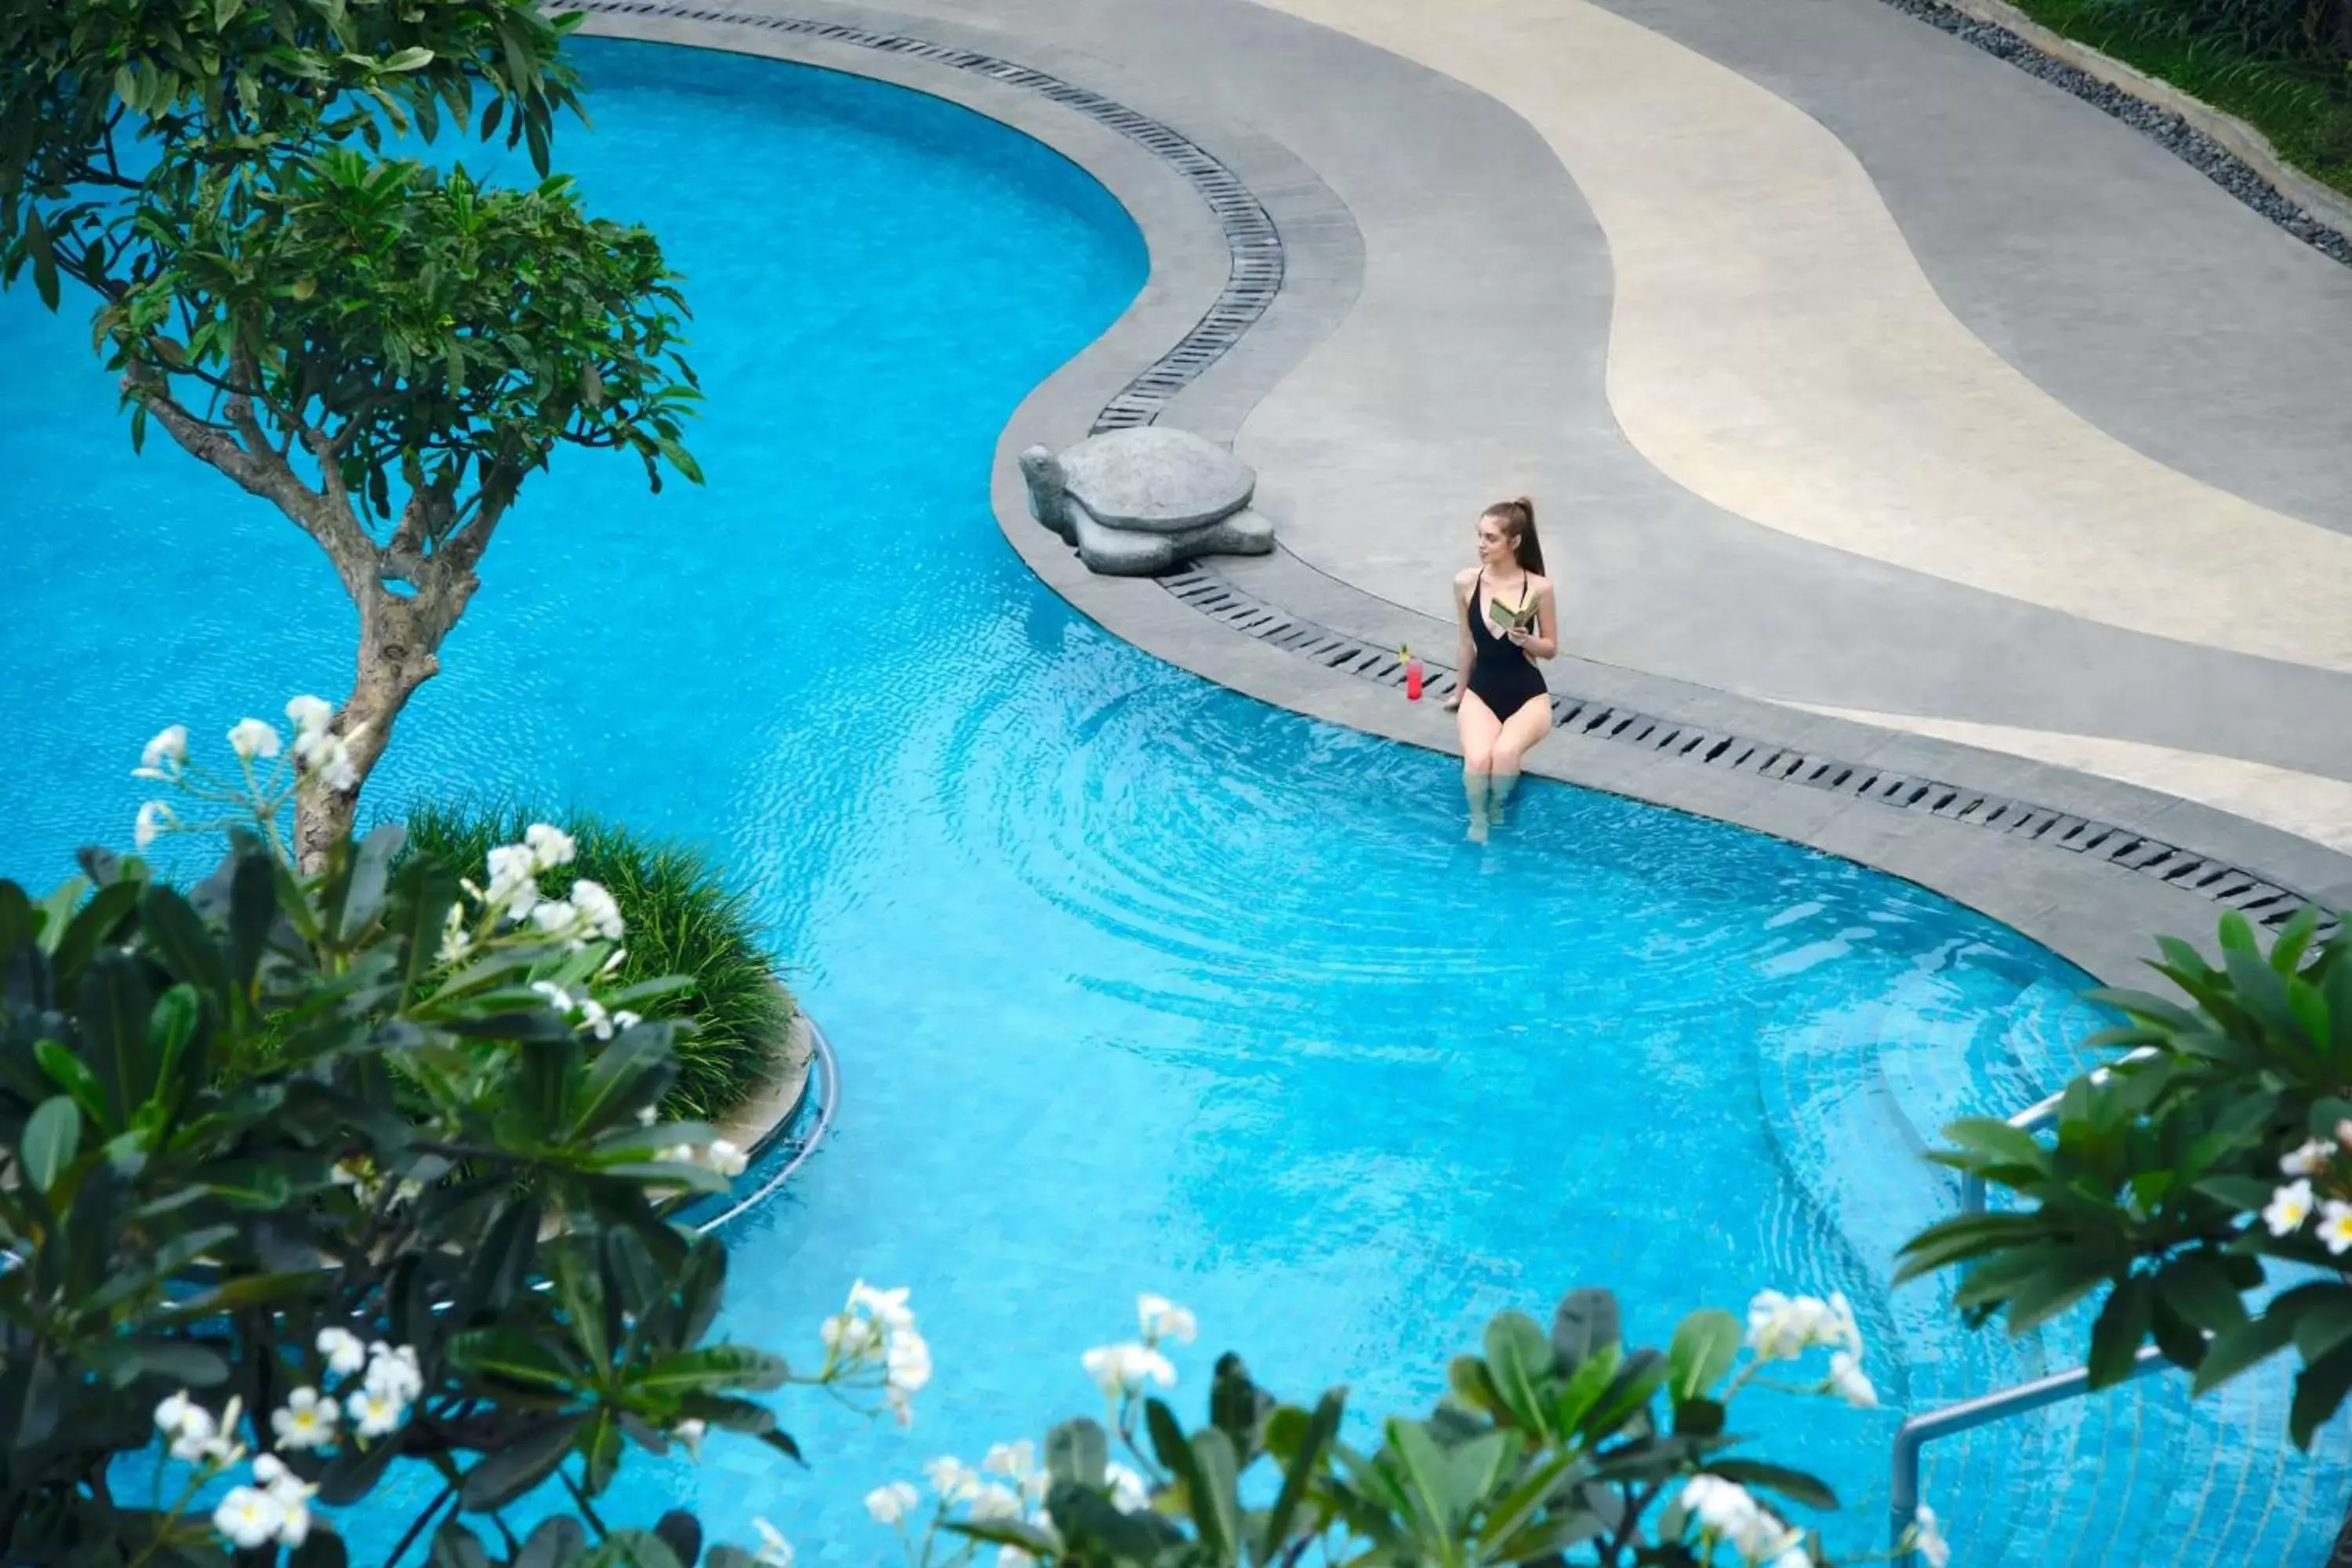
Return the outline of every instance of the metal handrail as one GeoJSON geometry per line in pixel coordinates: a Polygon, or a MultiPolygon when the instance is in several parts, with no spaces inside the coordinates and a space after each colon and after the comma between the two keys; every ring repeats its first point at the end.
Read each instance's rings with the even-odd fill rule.
{"type": "MultiPolygon", "coordinates": [[[[1896,1549],[1895,1568],[1914,1568],[1916,1554],[1901,1547],[1917,1515],[1922,1452],[1927,1442],[2087,1394],[2090,1369],[2079,1367],[1914,1416],[1900,1426],[1895,1441],[1890,1500],[1891,1544],[1896,1549]]],[[[2138,1377],[2167,1364],[2161,1348],[2151,1344],[2137,1352],[2129,1377],[2138,1377]]]]}
{"type": "MultiPolygon", "coordinates": [[[[2088,1394],[2089,1368],[2079,1367],[1916,1415],[1903,1424],[1895,1438],[1890,1491],[1891,1545],[1897,1551],[1894,1568],[1915,1568],[1916,1554],[1901,1549],[1916,1516],[1923,1448],[1932,1440],[2088,1394]]],[[[2059,1091],[2005,1119],[2008,1126],[2029,1133],[2041,1131],[2055,1120],[2066,1091],[2059,1091]]],[[[1988,1207],[1983,1178],[1970,1171],[1962,1174],[1960,1202],[1963,1214],[1979,1214],[1988,1207]]],[[[2129,1377],[2138,1377],[2167,1363],[2160,1348],[2150,1344],[2137,1352],[2129,1377]]],[[[2113,1066],[2120,1066],[2158,1055],[2155,1047],[2144,1047],[2126,1054],[2113,1066]]],[[[2101,1067],[2089,1075],[2094,1083],[2107,1080],[2113,1068],[2101,1067]]]]}

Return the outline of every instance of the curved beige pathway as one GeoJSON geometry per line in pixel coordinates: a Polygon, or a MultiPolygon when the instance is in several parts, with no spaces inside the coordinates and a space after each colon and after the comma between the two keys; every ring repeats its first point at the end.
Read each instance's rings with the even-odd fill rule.
{"type": "Polygon", "coordinates": [[[2030,383],[1967,330],[1937,298],[1860,163],[1828,130],[1766,89],[1675,42],[1580,0],[1261,0],[1464,80],[1507,104],[1541,134],[1576,182],[1606,233],[1615,276],[1606,384],[1627,437],[1659,470],[1728,511],[1808,541],[2115,626],[2320,668],[2352,671],[2352,539],[2263,508],[2184,476],[2109,437],[2030,383]]]}

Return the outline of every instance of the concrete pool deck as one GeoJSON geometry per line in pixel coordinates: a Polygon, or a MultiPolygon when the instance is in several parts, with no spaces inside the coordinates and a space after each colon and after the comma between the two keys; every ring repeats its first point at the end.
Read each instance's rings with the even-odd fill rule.
{"type": "MultiPolygon", "coordinates": [[[[892,8],[739,0],[727,12],[854,27],[1024,66],[1165,126],[1247,185],[1280,236],[1284,284],[1259,319],[1156,410],[1251,460],[1285,549],[1216,570],[1255,605],[1368,644],[1451,655],[1446,584],[1485,501],[1532,491],[1561,588],[1570,654],[1548,671],[1556,692],[1871,776],[1936,781],[2118,829],[2126,861],[2145,839],[2336,906],[2352,896],[2352,376],[2325,327],[2352,321],[2352,274],[2263,220],[2130,128],[1874,0],[1466,0],[1441,9],[1402,0],[903,0],[892,8]]],[[[868,41],[598,5],[593,30],[765,53],[877,76],[960,100],[1041,138],[1094,171],[1135,216],[1152,248],[1151,281],[1117,327],[1023,404],[1000,446],[993,499],[1015,548],[1083,612],[1153,653],[1265,700],[1422,745],[1452,748],[1448,715],[1207,616],[1159,584],[1093,578],[1027,516],[1011,455],[1033,441],[1065,447],[1215,306],[1234,262],[1226,230],[1166,154],[1036,84],[868,41]]],[[[1531,757],[1532,771],[1742,823],[1920,880],[2021,929],[2107,979],[2131,978],[2150,932],[2210,933],[2214,894],[2025,835],[1603,735],[1563,732],[1531,757]]]]}

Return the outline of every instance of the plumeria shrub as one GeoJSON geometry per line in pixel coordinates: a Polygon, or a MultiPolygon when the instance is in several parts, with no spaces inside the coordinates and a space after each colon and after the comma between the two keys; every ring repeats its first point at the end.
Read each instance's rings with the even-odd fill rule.
{"type": "Polygon", "coordinates": [[[2181,1001],[2132,990],[2095,993],[2127,1021],[2095,1042],[2136,1051],[2065,1089],[2053,1139],[2036,1138],[1998,1121],[1965,1121],[1947,1129],[1954,1149],[1937,1157],[2011,1196],[2011,1205],[1937,1224],[1906,1247],[1903,1279],[1960,1264],[1958,1302],[1980,1323],[1998,1314],[2021,1333],[2090,1300],[2100,1303],[2087,1351],[2095,1387],[2127,1377],[2143,1343],[2193,1374],[2200,1393],[2291,1347],[2301,1363],[2288,1419],[2293,1440],[2305,1446],[2352,1390],[2352,931],[2316,942],[2317,918],[2305,910],[2263,952],[2250,924],[2234,911],[2221,921],[2218,967],[2185,942],[2164,938],[2154,968],[2180,990],[2181,1001]]]}
{"type": "MultiPolygon", "coordinates": [[[[721,1190],[744,1159],[702,1123],[665,1121],[659,1108],[677,1071],[675,1026],[638,1014],[668,983],[613,984],[626,930],[585,880],[559,900],[538,897],[535,879],[570,857],[566,837],[541,824],[473,868],[398,855],[398,829],[334,842],[315,876],[269,841],[269,742],[251,730],[236,752],[246,798],[222,776],[199,786],[241,822],[216,872],[184,896],[132,859],[86,850],[82,875],[40,900],[0,880],[0,1560],[14,1564],[343,1563],[353,1510],[373,1510],[366,1537],[429,1541],[436,1563],[724,1564],[789,1559],[780,1538],[705,1552],[695,1520],[678,1513],[634,1531],[595,1507],[631,1455],[732,1436],[796,1453],[761,1394],[796,1383],[902,1414],[930,1367],[902,1293],[857,1289],[805,1366],[711,1336],[728,1271],[725,1250],[672,1220],[677,1194],[721,1190]],[[432,1500],[412,1518],[387,1518],[371,1496],[395,1464],[430,1475],[432,1500]],[[520,1540],[503,1516],[525,1494],[571,1500],[520,1540]]],[[[174,778],[190,773],[184,736],[165,733],[146,765],[174,778]]]]}
{"type": "MultiPolygon", "coordinates": [[[[951,1568],[993,1547],[999,1568],[1049,1563],[1070,1568],[1264,1568],[1315,1559],[1333,1564],[1578,1564],[1808,1568],[1831,1562],[1818,1534],[1790,1521],[1787,1504],[1834,1510],[1835,1496],[1816,1478],[1749,1454],[1729,1426],[1731,1402],[1754,1387],[1874,1405],[1857,1323],[1843,1300],[1759,1294],[1745,1326],[1724,1311],[1691,1314],[1664,1351],[1625,1345],[1616,1300],[1607,1290],[1580,1289],[1561,1300],[1549,1331],[1523,1314],[1505,1311],[1486,1327],[1482,1352],[1450,1364],[1447,1394],[1425,1418],[1390,1417],[1370,1450],[1343,1441],[1344,1391],[1328,1391],[1310,1406],[1280,1403],[1229,1352],[1214,1362],[1203,1422],[1190,1428],[1163,1396],[1178,1375],[1165,1347],[1195,1337],[1192,1315],[1157,1296],[1139,1300],[1139,1338],[1087,1352],[1080,1361],[1105,1397],[1106,1415],[1056,1426],[1039,1448],[1025,1439],[992,1447],[977,1466],[946,1456],[925,1467],[926,1487],[895,1479],[866,1498],[872,1517],[896,1531],[916,1568],[951,1568]]],[[[1930,1510],[1902,1543],[1936,1568],[1949,1559],[1930,1510]]]]}

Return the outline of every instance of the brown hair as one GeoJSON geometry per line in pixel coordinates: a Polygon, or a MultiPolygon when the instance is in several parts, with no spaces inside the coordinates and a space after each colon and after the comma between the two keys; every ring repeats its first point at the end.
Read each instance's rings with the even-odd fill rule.
{"type": "Polygon", "coordinates": [[[1536,527],[1534,505],[1530,498],[1523,497],[1489,505],[1481,515],[1496,521],[1505,536],[1513,545],[1515,558],[1522,570],[1541,574],[1546,571],[1536,527]]]}

